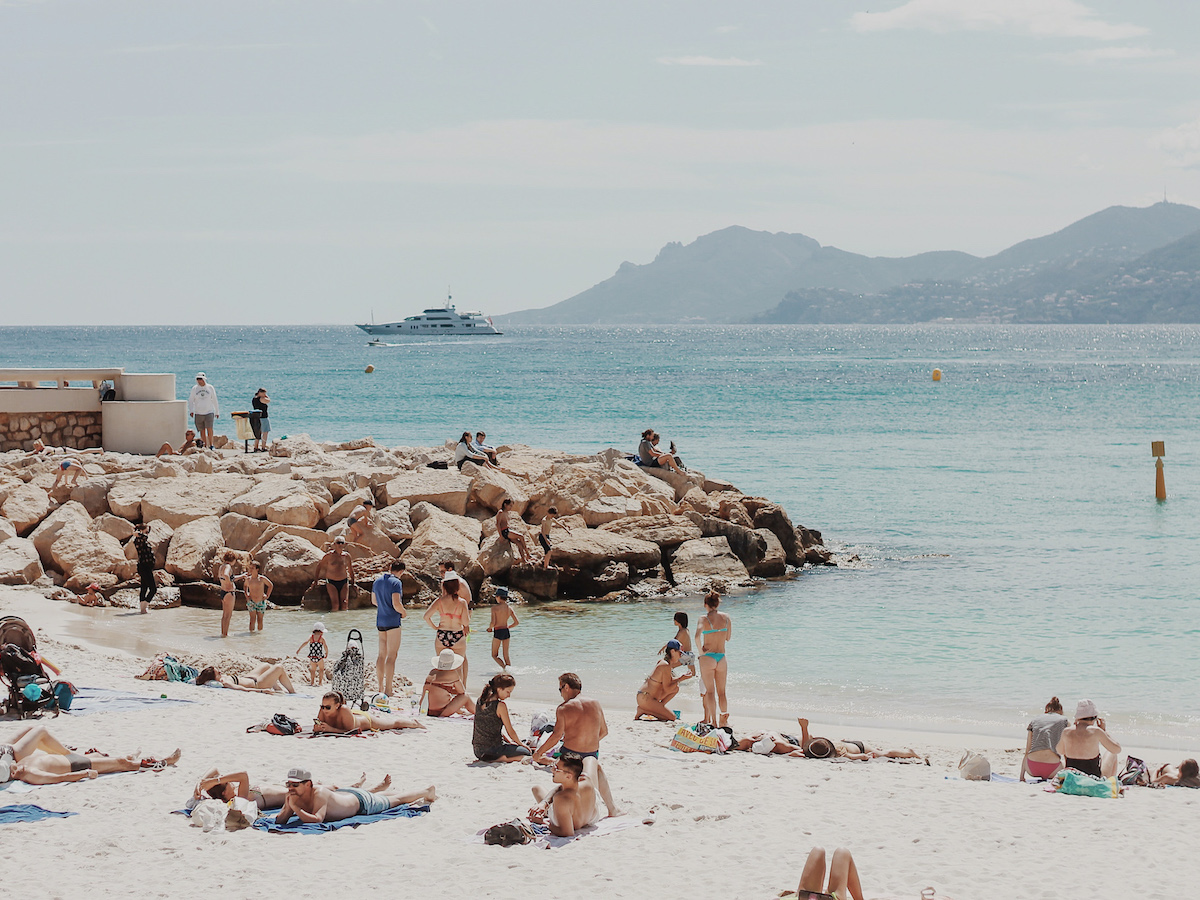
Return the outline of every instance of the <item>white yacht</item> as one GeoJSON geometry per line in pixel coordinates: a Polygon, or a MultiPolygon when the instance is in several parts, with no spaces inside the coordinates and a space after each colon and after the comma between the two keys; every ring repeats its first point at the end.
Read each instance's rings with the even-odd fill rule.
{"type": "Polygon", "coordinates": [[[372,335],[392,336],[473,335],[498,335],[503,334],[494,325],[490,317],[485,317],[478,311],[457,311],[452,301],[452,297],[448,295],[445,307],[425,309],[422,314],[408,317],[401,322],[358,324],[359,328],[372,335]]]}

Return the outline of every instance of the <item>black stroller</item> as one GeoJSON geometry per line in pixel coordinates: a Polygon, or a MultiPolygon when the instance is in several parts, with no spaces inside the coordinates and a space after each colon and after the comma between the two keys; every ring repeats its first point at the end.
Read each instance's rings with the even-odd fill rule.
{"type": "Polygon", "coordinates": [[[0,617],[0,680],[7,689],[6,713],[21,718],[31,716],[44,709],[52,708],[57,716],[59,709],[55,693],[55,686],[36,657],[36,639],[32,631],[24,620],[15,616],[0,617]],[[28,690],[32,685],[38,690],[28,690]]]}

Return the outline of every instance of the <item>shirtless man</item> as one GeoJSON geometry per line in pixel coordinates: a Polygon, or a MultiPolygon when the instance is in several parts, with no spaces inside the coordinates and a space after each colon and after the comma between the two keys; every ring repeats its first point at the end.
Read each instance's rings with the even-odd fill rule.
{"type": "Polygon", "coordinates": [[[76,459],[67,458],[58,462],[58,471],[54,482],[50,489],[51,494],[57,490],[61,483],[67,487],[74,487],[80,477],[85,471],[83,463],[76,459]]]}
{"type": "Polygon", "coordinates": [[[159,768],[176,763],[181,756],[181,750],[177,749],[169,756],[162,760],[141,759],[132,754],[121,757],[110,757],[99,753],[77,754],[67,748],[43,726],[27,726],[8,738],[9,743],[0,744],[0,783],[16,780],[35,785],[75,782],[111,773],[136,771],[142,768],[159,768]]]}
{"type": "MultiPolygon", "coordinates": [[[[199,778],[185,807],[192,810],[202,800],[211,799],[227,802],[236,797],[242,797],[254,801],[260,812],[281,808],[287,800],[287,788],[282,784],[251,784],[248,774],[245,770],[223,773],[214,767],[199,778]]],[[[375,793],[387,791],[391,784],[391,776],[386,774],[380,783],[368,790],[375,793]]],[[[366,780],[366,773],[350,787],[361,788],[366,780]]],[[[330,789],[337,789],[337,785],[330,785],[330,789]]]]}
{"type": "Polygon", "coordinates": [[[259,564],[252,560],[248,564],[248,573],[237,577],[244,578],[244,587],[247,599],[247,608],[250,617],[249,630],[253,634],[256,625],[259,632],[263,630],[263,619],[273,588],[272,582],[261,574],[259,564]]]}
{"type": "Polygon", "coordinates": [[[531,789],[538,804],[527,812],[530,822],[547,824],[552,834],[561,837],[572,837],[582,828],[597,824],[605,818],[597,793],[599,765],[594,756],[583,759],[559,758],[553,769],[554,787],[547,789],[536,786],[531,789]]]}
{"type": "Polygon", "coordinates": [[[1106,733],[1104,720],[1100,718],[1094,702],[1085,699],[1078,702],[1073,726],[1064,730],[1056,749],[1063,761],[1063,768],[1071,768],[1097,778],[1115,776],[1121,747],[1106,733]],[[1102,748],[1108,752],[1102,760],[1102,748]]]}
{"type": "MultiPolygon", "coordinates": [[[[598,759],[600,741],[609,734],[603,710],[597,701],[579,696],[582,689],[581,680],[576,673],[565,673],[559,676],[559,692],[564,701],[557,707],[555,729],[542,743],[532,757],[533,762],[546,764],[546,756],[561,740],[563,745],[559,755],[560,759],[598,759]]],[[[604,770],[597,765],[594,782],[611,817],[623,814],[615,805],[604,770]]]]}
{"type": "Polygon", "coordinates": [[[311,773],[307,769],[295,767],[289,770],[285,784],[287,789],[286,800],[275,820],[277,824],[285,824],[295,816],[305,823],[335,822],[360,815],[375,815],[404,804],[432,804],[437,798],[435,786],[431,785],[426,789],[402,794],[391,789],[381,792],[372,792],[357,788],[331,788],[314,784],[311,773]]]}
{"type": "Polygon", "coordinates": [[[324,577],[332,611],[349,610],[349,585],[355,581],[352,557],[346,549],[346,537],[342,535],[335,538],[334,543],[319,563],[310,590],[324,577]]]}
{"type": "Polygon", "coordinates": [[[511,498],[505,498],[502,502],[501,508],[495,518],[497,533],[512,546],[516,548],[521,564],[529,564],[531,560],[525,535],[520,527],[515,527],[510,510],[512,503],[511,498]]]}
{"type": "Polygon", "coordinates": [[[660,721],[674,722],[676,717],[673,711],[667,708],[666,704],[678,694],[680,682],[694,676],[693,672],[675,678],[672,670],[683,665],[681,658],[682,646],[678,640],[672,639],[667,642],[664,651],[664,658],[657,663],[653,672],[648,676],[641,689],[637,692],[636,703],[635,721],[647,717],[660,721]]]}
{"type": "Polygon", "coordinates": [[[345,534],[346,539],[351,542],[359,542],[367,532],[375,527],[375,522],[372,517],[375,511],[373,499],[367,498],[352,511],[347,521],[347,530],[345,534]]]}
{"type": "Polygon", "coordinates": [[[437,600],[424,613],[423,619],[430,627],[435,629],[435,654],[445,649],[453,650],[463,661],[462,680],[465,686],[467,678],[466,638],[470,631],[470,610],[468,601],[462,594],[466,587],[466,597],[471,596],[465,583],[450,566],[445,571],[442,582],[442,592],[437,600]],[[435,625],[434,616],[438,619],[435,625]]]}

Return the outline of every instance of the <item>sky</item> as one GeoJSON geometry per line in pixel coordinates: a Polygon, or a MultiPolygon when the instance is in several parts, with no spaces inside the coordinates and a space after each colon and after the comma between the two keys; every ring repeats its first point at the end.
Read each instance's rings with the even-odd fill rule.
{"type": "Polygon", "coordinates": [[[811,0],[534,2],[483,0],[0,0],[0,324],[304,324],[394,320],[440,302],[449,288],[460,306],[493,314],[551,305],[611,276],[622,262],[648,263],[662,246],[730,226],[801,233],[845,250],[888,257],[949,248],[985,256],[1114,204],[1200,203],[1200,4],[1163,0],[811,0]]]}

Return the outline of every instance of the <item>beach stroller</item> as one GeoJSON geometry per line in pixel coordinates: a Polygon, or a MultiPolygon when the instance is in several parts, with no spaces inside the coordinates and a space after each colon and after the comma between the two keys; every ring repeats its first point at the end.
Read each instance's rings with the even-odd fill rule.
{"type": "Polygon", "coordinates": [[[53,708],[57,716],[58,710],[53,684],[36,656],[36,640],[32,631],[24,620],[15,616],[0,617],[0,677],[7,689],[6,712],[24,718],[46,708],[53,708]]]}
{"type": "Polygon", "coordinates": [[[365,662],[363,648],[363,637],[359,629],[350,629],[347,636],[346,648],[332,669],[331,682],[331,689],[341,693],[348,705],[359,705],[365,710],[366,706],[363,702],[365,690],[365,662]]]}

